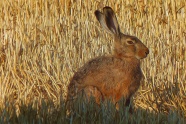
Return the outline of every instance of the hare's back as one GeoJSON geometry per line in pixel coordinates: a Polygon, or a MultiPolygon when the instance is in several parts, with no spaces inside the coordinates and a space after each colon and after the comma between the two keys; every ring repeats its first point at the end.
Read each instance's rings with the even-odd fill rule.
{"type": "Polygon", "coordinates": [[[103,56],[102,57],[98,57],[93,59],[89,61],[80,68],[78,70],[74,75],[72,79],[73,80],[81,80],[86,77],[90,74],[96,73],[99,74],[101,72],[106,72],[109,68],[113,68],[114,62],[114,57],[110,56],[112,57],[103,56]]]}
{"type": "Polygon", "coordinates": [[[88,62],[75,73],[71,81],[71,83],[78,83],[78,85],[83,87],[89,85],[97,86],[104,83],[107,84],[108,87],[112,85],[116,85],[114,84],[117,83],[122,80],[125,80],[129,73],[126,72],[128,72],[130,68],[124,60],[116,58],[112,56],[103,56],[94,59],[88,62]]]}
{"type": "MultiPolygon", "coordinates": [[[[78,92],[82,90],[84,88],[88,86],[93,86],[98,87],[97,84],[99,82],[101,83],[104,79],[106,74],[107,76],[109,72],[109,68],[113,68],[110,66],[113,66],[114,62],[114,58],[112,57],[101,56],[93,59],[89,61],[80,68],[77,71],[72,78],[68,86],[68,94],[69,96],[73,96],[78,92]]],[[[92,91],[92,88],[88,87],[90,88],[86,88],[85,91],[86,92],[91,89],[92,91]]]]}

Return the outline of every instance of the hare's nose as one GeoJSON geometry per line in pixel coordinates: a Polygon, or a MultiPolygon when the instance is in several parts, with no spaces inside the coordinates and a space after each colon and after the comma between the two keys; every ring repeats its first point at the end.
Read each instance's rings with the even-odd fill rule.
{"type": "Polygon", "coordinates": [[[145,52],[147,56],[149,53],[149,49],[147,48],[145,52]]]}

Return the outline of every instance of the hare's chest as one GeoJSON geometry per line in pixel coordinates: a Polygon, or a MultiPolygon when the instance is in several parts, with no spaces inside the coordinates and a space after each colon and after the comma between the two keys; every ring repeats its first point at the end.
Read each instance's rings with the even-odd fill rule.
{"type": "Polygon", "coordinates": [[[130,75],[133,75],[131,76],[131,80],[130,84],[128,88],[128,91],[130,96],[134,94],[138,89],[140,85],[140,82],[142,78],[142,73],[140,67],[139,69],[133,72],[134,73],[130,75]]]}
{"type": "Polygon", "coordinates": [[[134,91],[133,92],[137,90],[139,87],[142,76],[142,72],[140,68],[141,67],[135,67],[133,68],[124,68],[118,69],[114,75],[115,77],[116,83],[120,83],[123,85],[120,85],[122,90],[126,89],[134,91]]]}

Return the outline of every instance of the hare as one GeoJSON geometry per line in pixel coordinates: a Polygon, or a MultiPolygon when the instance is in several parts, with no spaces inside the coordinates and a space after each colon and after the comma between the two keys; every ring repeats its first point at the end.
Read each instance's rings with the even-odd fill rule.
{"type": "Polygon", "coordinates": [[[120,28],[115,14],[111,7],[107,6],[103,8],[103,13],[98,10],[95,11],[95,15],[97,19],[104,29],[114,35],[114,51],[113,55],[103,56],[98,57],[93,59],[88,62],[75,73],[68,86],[67,100],[71,100],[81,92],[89,97],[91,96],[95,97],[96,102],[99,104],[101,100],[111,99],[116,104],[123,96],[126,100],[125,105],[129,106],[131,96],[137,91],[140,85],[140,81],[143,75],[140,66],[140,59],[146,58],[149,53],[149,50],[137,37],[124,34],[120,32],[120,28]]]}

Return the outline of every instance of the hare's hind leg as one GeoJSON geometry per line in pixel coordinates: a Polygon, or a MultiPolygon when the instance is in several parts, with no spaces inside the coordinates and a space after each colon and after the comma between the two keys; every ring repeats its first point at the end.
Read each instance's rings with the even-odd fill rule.
{"type": "Polygon", "coordinates": [[[97,104],[101,104],[100,103],[103,99],[103,95],[102,94],[98,88],[94,86],[86,86],[83,90],[83,95],[84,93],[86,97],[90,100],[91,97],[94,97],[97,104]]]}
{"type": "Polygon", "coordinates": [[[70,90],[70,89],[69,87],[69,92],[67,97],[66,106],[67,104],[67,109],[72,109],[73,107],[73,103],[78,97],[86,99],[87,99],[89,102],[91,97],[95,98],[95,102],[99,105],[101,101],[105,100],[103,98],[103,97],[102,93],[100,91],[97,87],[93,86],[87,86],[83,88],[82,88],[77,91],[78,90],[74,91],[76,90],[70,90]]]}

